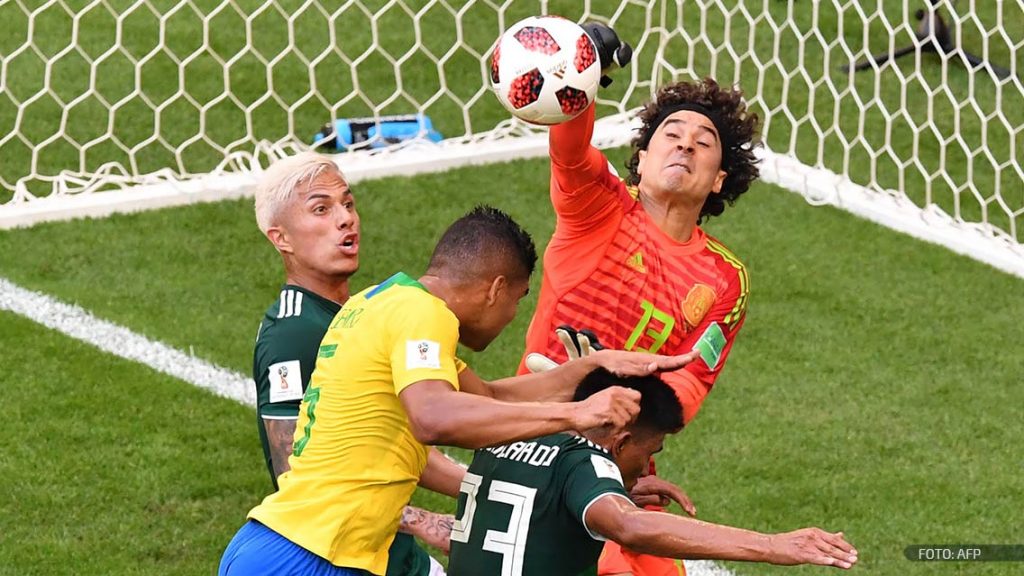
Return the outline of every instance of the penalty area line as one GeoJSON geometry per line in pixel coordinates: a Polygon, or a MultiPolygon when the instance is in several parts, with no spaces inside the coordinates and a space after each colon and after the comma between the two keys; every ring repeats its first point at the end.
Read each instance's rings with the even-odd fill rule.
{"type": "MultiPolygon", "coordinates": [[[[20,287],[0,276],[0,310],[10,311],[115,356],[136,362],[200,388],[250,407],[256,407],[255,388],[249,377],[188,354],[108,321],[98,318],[79,306],[65,303],[47,295],[20,287]]],[[[733,572],[710,561],[685,561],[688,576],[736,576],[733,572]]]]}

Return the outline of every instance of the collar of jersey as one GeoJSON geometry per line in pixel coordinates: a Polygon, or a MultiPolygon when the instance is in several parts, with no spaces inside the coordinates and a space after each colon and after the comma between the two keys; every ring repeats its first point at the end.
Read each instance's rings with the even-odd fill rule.
{"type": "Polygon", "coordinates": [[[417,288],[425,292],[429,292],[421,283],[402,272],[398,272],[390,277],[370,291],[365,298],[369,299],[389,288],[395,285],[417,288]]]}
{"type": "Polygon", "coordinates": [[[341,310],[342,306],[339,304],[312,291],[299,285],[285,283],[281,290],[293,290],[301,292],[308,298],[311,298],[317,302],[327,310],[334,314],[341,310]]]}
{"type": "Polygon", "coordinates": [[[604,453],[611,455],[610,451],[596,443],[588,439],[583,436],[572,433],[565,433],[575,438],[578,444],[586,444],[594,448],[599,450],[604,453]]]}
{"type": "Polygon", "coordinates": [[[703,250],[706,243],[706,236],[700,226],[695,227],[690,239],[684,242],[680,242],[664,233],[651,216],[643,207],[639,199],[639,189],[635,186],[627,186],[628,194],[636,203],[634,207],[642,212],[642,217],[653,231],[654,240],[658,243],[661,250],[680,256],[695,254],[703,250]]]}

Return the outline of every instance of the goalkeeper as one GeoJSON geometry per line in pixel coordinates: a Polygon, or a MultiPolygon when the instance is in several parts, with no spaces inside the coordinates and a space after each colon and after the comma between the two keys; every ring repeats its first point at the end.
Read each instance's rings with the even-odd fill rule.
{"type": "MultiPolygon", "coordinates": [[[[730,250],[702,230],[699,224],[720,213],[744,193],[759,175],[753,151],[759,118],[747,110],[741,93],[708,79],[698,83],[681,82],[663,86],[640,113],[641,126],[633,144],[624,180],[612,171],[605,156],[590,144],[595,116],[593,105],[577,118],[551,128],[549,138],[551,165],[550,197],[558,220],[544,257],[544,271],[538,305],[527,334],[525,355],[519,371],[523,374],[543,356],[561,364],[568,355],[554,330],[562,325],[591,330],[606,347],[670,355],[699,349],[701,358],[677,371],[661,375],[680,399],[685,423],[692,420],[721,372],[745,317],[749,284],[746,268],[730,250]]],[[[610,544],[602,558],[600,574],[632,573],[653,576],[679,573],[671,561],[623,554],[610,544]]],[[[603,70],[628,63],[632,50],[608,27],[593,23],[583,26],[597,45],[603,70]]]]}

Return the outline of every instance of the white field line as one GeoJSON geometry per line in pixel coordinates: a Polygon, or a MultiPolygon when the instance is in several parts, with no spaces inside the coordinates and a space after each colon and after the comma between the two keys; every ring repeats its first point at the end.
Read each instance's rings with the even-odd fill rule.
{"type": "Polygon", "coordinates": [[[52,297],[22,288],[0,277],[0,310],[8,310],[114,355],[146,365],[159,372],[167,374],[223,397],[231,399],[248,406],[255,407],[255,390],[250,378],[189,355],[110,322],[97,318],[79,306],[63,303],[52,297]]]}
{"type": "MultiPolygon", "coordinates": [[[[0,309],[13,312],[82,342],[119,357],[143,364],[157,371],[177,378],[197,387],[248,406],[255,408],[255,389],[250,377],[213,364],[136,333],[126,328],[98,318],[79,306],[64,303],[50,296],[22,288],[0,277],[0,309]]],[[[692,576],[736,576],[733,572],[709,561],[686,561],[687,575],[692,576]]]]}

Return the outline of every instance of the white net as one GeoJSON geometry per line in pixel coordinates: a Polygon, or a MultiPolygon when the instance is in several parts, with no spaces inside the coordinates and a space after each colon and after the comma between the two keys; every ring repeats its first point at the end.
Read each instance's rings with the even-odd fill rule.
{"type": "MultiPolygon", "coordinates": [[[[656,86],[669,80],[708,76],[740,85],[765,121],[764,138],[771,152],[765,176],[799,190],[813,201],[836,203],[898,220],[912,218],[932,229],[955,228],[960,236],[990,239],[1024,267],[1024,168],[1024,90],[1021,57],[1024,52],[1024,0],[867,2],[852,0],[688,0],[684,2],[589,1],[393,0],[332,2],[321,0],[0,0],[0,17],[6,32],[0,39],[0,217],[36,207],[56,214],[85,197],[104,197],[110,188],[144,185],[117,197],[132,205],[153,194],[186,195],[213,188],[238,189],[270,156],[310,144],[321,126],[336,119],[422,113],[447,140],[431,149],[455,163],[543,153],[543,139],[530,138],[531,130],[510,120],[486,87],[485,57],[501,30],[521,18],[541,13],[609,22],[637,49],[634,61],[601,96],[599,116],[627,112],[649,98],[656,86]],[[904,57],[880,63],[870,57],[905,53],[904,57]],[[844,69],[865,62],[864,72],[844,69]]],[[[375,159],[381,170],[413,164],[401,150],[375,159]]],[[[628,142],[628,123],[603,131],[605,145],[628,142]]],[[[407,144],[417,157],[425,157],[421,144],[407,144]]]]}

